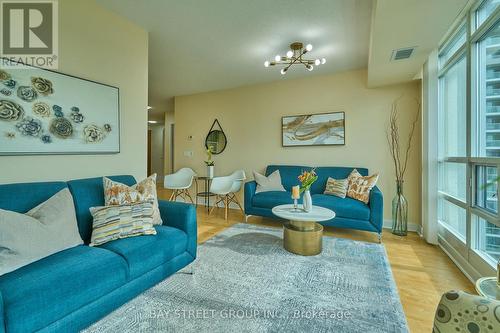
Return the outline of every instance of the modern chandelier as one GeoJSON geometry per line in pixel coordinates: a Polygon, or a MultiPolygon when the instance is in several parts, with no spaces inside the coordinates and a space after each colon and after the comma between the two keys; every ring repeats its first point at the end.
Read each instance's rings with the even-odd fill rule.
{"type": "Polygon", "coordinates": [[[305,59],[304,55],[312,50],[313,46],[310,44],[308,44],[304,47],[303,43],[299,42],[295,42],[290,45],[290,50],[286,54],[286,56],[276,55],[273,61],[265,61],[263,66],[267,67],[280,65],[285,67],[280,70],[282,75],[286,74],[289,69],[292,65],[304,65],[308,71],[312,71],[314,68],[314,66],[318,66],[326,63],[326,59],[324,58],[312,60],[313,59],[305,59]]]}

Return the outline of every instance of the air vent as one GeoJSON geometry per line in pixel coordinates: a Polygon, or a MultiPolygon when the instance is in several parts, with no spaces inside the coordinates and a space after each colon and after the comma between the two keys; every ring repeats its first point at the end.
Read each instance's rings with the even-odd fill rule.
{"type": "Polygon", "coordinates": [[[407,47],[409,48],[405,48],[394,50],[392,53],[391,60],[401,60],[410,58],[414,51],[416,47],[407,47]]]}

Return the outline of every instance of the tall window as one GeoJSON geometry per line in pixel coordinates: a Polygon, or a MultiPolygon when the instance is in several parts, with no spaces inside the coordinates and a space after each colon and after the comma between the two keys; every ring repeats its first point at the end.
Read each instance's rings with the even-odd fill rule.
{"type": "Polygon", "coordinates": [[[485,272],[485,267],[492,267],[500,257],[500,227],[498,178],[500,166],[500,0],[484,0],[476,3],[462,22],[440,48],[439,55],[439,174],[438,218],[439,222],[439,242],[453,256],[459,256],[458,261],[465,261],[479,272],[485,272]]]}
{"type": "Polygon", "coordinates": [[[440,222],[461,241],[465,244],[467,223],[466,206],[466,163],[457,159],[467,157],[467,140],[464,134],[467,130],[467,58],[465,52],[466,34],[465,23],[463,25],[439,54],[439,62],[442,69],[439,80],[440,131],[439,140],[439,186],[440,194],[438,206],[438,217],[440,222]]]}

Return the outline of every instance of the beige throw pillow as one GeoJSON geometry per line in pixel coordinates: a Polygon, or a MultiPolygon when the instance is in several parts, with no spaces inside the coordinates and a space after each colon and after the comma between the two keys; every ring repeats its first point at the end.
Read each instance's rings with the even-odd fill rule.
{"type": "Polygon", "coordinates": [[[267,177],[258,173],[254,171],[254,178],[257,184],[256,190],[255,194],[270,191],[286,191],[282,184],[279,170],[276,170],[267,177]]]}
{"type": "Polygon", "coordinates": [[[153,215],[154,209],[152,203],[147,202],[137,203],[138,204],[95,207],[91,207],[90,211],[93,217],[93,229],[91,239],[90,246],[97,246],[114,240],[142,235],[156,235],[156,231],[153,225],[153,215]]]}
{"type": "Polygon", "coordinates": [[[339,180],[329,177],[327,181],[325,189],[324,194],[337,196],[341,198],[345,198],[347,193],[348,185],[348,179],[341,179],[339,180]]]}
{"type": "Polygon", "coordinates": [[[153,204],[153,225],[160,225],[164,222],[162,222],[158,206],[158,202],[156,188],[156,174],[154,174],[132,186],[128,186],[119,182],[114,181],[106,177],[103,177],[104,194],[105,202],[105,206],[122,205],[126,205],[144,202],[149,202],[153,204]]]}
{"type": "Polygon", "coordinates": [[[347,196],[354,199],[364,202],[366,204],[368,204],[371,189],[375,186],[379,176],[378,173],[370,176],[362,176],[355,168],[348,177],[348,187],[347,196]]]}
{"type": "Polygon", "coordinates": [[[58,252],[83,244],[82,240],[78,231],[77,223],[73,199],[69,189],[65,188],[44,202],[24,214],[0,209],[0,276],[58,252]]]}

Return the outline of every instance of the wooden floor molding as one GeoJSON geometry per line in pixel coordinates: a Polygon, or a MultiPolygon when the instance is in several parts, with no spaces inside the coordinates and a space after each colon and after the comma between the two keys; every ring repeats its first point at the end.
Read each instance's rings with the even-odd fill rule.
{"type": "MultiPolygon", "coordinates": [[[[424,332],[432,332],[432,326],[435,310],[442,294],[451,289],[462,290],[474,294],[474,287],[471,283],[444,252],[437,246],[426,243],[417,233],[410,232],[407,237],[394,236],[389,230],[383,230],[383,240],[402,303],[411,332],[417,333],[424,332]]],[[[228,221],[224,220],[224,209],[216,209],[209,217],[205,207],[199,205],[197,210],[198,222],[198,243],[202,243],[236,223],[246,223],[243,214],[238,210],[230,209],[228,221]]],[[[326,227],[324,235],[328,236],[339,237],[371,242],[377,242],[377,236],[371,233],[345,229],[326,227]]],[[[255,217],[250,217],[248,223],[276,228],[281,228],[280,223],[270,219],[255,217]]],[[[163,189],[158,189],[158,196],[162,199],[168,199],[170,193],[163,189]]]]}

